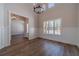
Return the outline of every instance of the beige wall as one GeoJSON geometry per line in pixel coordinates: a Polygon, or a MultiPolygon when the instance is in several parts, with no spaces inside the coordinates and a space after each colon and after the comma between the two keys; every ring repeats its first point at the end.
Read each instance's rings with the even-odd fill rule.
{"type": "Polygon", "coordinates": [[[77,19],[78,17],[77,23],[78,27],[77,25],[77,32],[76,30],[77,35],[77,39],[76,44],[79,45],[79,4],[77,4],[77,19]]]}
{"type": "Polygon", "coordinates": [[[4,43],[3,43],[5,35],[4,37],[4,4],[0,4],[0,49],[4,47],[4,43]]]}
{"type": "Polygon", "coordinates": [[[76,44],[77,38],[76,37],[77,23],[77,7],[76,6],[78,5],[74,4],[70,4],[66,3],[67,4],[55,4],[55,7],[52,8],[48,10],[39,16],[39,28],[40,26],[39,32],[40,30],[39,35],[41,37],[46,38],[58,41],[68,43],[78,45],[76,44]],[[43,32],[42,24],[43,26],[43,21],[50,20],[60,19],[58,18],[62,19],[62,25],[61,26],[63,30],[60,36],[52,35],[43,34],[43,33],[42,30],[43,32]]]}

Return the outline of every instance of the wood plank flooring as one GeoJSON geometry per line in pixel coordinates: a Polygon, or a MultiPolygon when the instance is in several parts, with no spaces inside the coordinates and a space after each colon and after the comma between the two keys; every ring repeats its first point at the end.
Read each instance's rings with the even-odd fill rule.
{"type": "Polygon", "coordinates": [[[75,46],[62,43],[57,42],[50,40],[38,38],[38,39],[29,40],[25,38],[21,37],[16,37],[12,38],[11,42],[11,46],[6,47],[0,50],[0,55],[3,56],[79,56],[79,48],[78,48],[75,46]]]}

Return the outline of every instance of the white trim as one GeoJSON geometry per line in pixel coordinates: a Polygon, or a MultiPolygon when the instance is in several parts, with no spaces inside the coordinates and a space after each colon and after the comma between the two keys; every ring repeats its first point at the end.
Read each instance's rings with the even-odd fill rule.
{"type": "MultiPolygon", "coordinates": [[[[13,12],[9,11],[9,41],[11,42],[11,13],[13,12]]],[[[12,43],[10,43],[10,44],[11,44],[12,43]]]]}

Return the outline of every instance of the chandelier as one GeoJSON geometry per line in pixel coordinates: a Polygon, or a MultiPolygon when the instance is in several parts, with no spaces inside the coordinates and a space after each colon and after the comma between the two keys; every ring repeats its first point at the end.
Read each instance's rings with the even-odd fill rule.
{"type": "Polygon", "coordinates": [[[34,5],[33,9],[34,7],[34,12],[37,14],[42,14],[40,13],[44,12],[45,8],[45,5],[40,3],[38,3],[34,4],[34,5]]]}

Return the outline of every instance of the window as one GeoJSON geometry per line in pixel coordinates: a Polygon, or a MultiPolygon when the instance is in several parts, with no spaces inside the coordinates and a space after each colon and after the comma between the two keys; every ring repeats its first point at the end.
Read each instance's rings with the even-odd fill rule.
{"type": "Polygon", "coordinates": [[[26,26],[27,26],[27,34],[28,32],[28,22],[26,26]]]}
{"type": "Polygon", "coordinates": [[[56,19],[58,20],[54,20],[44,21],[43,24],[43,30],[45,31],[42,31],[46,34],[51,34],[60,35],[61,33],[61,19],[56,19]]]}
{"type": "Polygon", "coordinates": [[[48,3],[48,8],[51,8],[55,6],[55,3],[48,3]]]}

